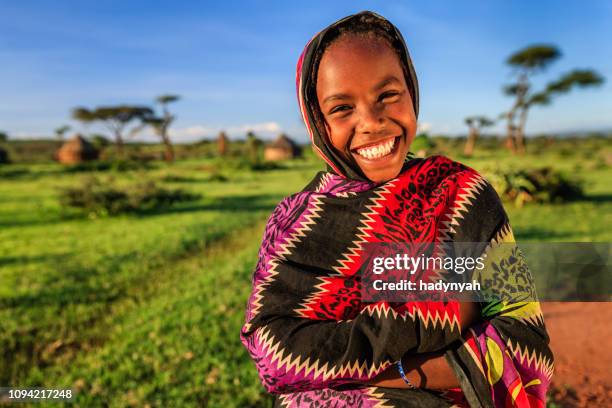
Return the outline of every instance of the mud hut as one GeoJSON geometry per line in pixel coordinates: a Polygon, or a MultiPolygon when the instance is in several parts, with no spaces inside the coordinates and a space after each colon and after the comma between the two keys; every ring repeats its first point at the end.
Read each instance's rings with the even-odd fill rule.
{"type": "Polygon", "coordinates": [[[285,134],[281,134],[271,143],[265,147],[264,152],[264,159],[267,161],[275,161],[292,159],[301,156],[301,148],[292,140],[285,134]]]}
{"type": "Polygon", "coordinates": [[[72,138],[61,146],[57,153],[57,160],[63,164],[76,164],[91,160],[96,160],[99,155],[98,151],[91,143],[84,139],[81,135],[77,134],[72,138]]]}

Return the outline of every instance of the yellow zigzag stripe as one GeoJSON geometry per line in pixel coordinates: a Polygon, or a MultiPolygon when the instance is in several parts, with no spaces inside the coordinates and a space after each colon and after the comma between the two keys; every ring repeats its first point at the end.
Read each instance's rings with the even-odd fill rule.
{"type": "Polygon", "coordinates": [[[376,210],[382,208],[385,200],[384,194],[391,191],[388,189],[395,187],[395,182],[391,182],[386,185],[375,190],[376,195],[370,199],[372,204],[366,206],[366,212],[364,213],[364,217],[361,221],[362,226],[358,227],[358,233],[356,234],[356,238],[346,252],[340,256],[342,257],[339,261],[340,265],[333,267],[337,274],[336,276],[341,276],[343,275],[342,271],[350,268],[348,264],[355,261],[350,257],[359,257],[361,251],[366,240],[371,236],[370,233],[373,228],[372,224],[376,221],[371,217],[377,214],[376,210]]]}
{"type": "Polygon", "coordinates": [[[312,294],[293,311],[300,316],[305,316],[308,311],[312,310],[312,305],[317,304],[318,300],[326,291],[325,287],[331,278],[344,276],[343,270],[349,269],[348,263],[355,261],[351,257],[359,257],[366,239],[370,236],[373,220],[372,215],[376,214],[376,209],[383,207],[382,201],[386,200],[383,194],[389,192],[389,188],[394,186],[393,182],[388,185],[376,192],[376,196],[371,198],[372,204],[366,206],[366,212],[356,235],[356,239],[352,242],[346,252],[341,255],[338,266],[333,267],[334,273],[327,277],[318,277],[319,283],[315,285],[312,294]]]}
{"type": "MultiPolygon", "coordinates": [[[[473,179],[467,181],[465,186],[460,189],[449,216],[450,220],[442,221],[439,230],[437,242],[442,243],[447,242],[452,240],[452,235],[456,233],[455,226],[459,226],[459,220],[463,219],[465,213],[469,211],[468,207],[473,205],[473,201],[481,191],[483,191],[486,185],[486,180],[481,176],[477,174],[473,174],[473,179]]],[[[442,258],[447,255],[441,246],[437,246],[435,256],[442,258]]],[[[442,275],[445,271],[434,271],[435,275],[432,277],[432,281],[443,279],[442,275]]]]}
{"type": "Polygon", "coordinates": [[[281,347],[280,342],[275,342],[275,338],[266,327],[261,327],[256,330],[255,335],[263,348],[266,356],[270,357],[270,363],[276,364],[276,368],[296,375],[303,371],[302,375],[307,376],[312,374],[315,380],[321,380],[325,381],[339,377],[353,377],[356,373],[362,377],[366,372],[369,377],[378,372],[391,363],[390,361],[383,361],[377,365],[374,365],[368,370],[366,361],[362,362],[356,361],[347,363],[338,367],[337,366],[329,367],[327,362],[321,365],[318,359],[311,363],[310,358],[305,359],[301,356],[294,355],[281,347]]]}
{"type": "Polygon", "coordinates": [[[511,317],[519,321],[529,323],[535,326],[540,326],[544,324],[541,308],[539,302],[523,302],[504,304],[500,316],[506,316],[511,317]],[[511,310],[504,311],[506,308],[511,310]]]}
{"type": "Polygon", "coordinates": [[[477,174],[473,174],[473,179],[467,181],[466,186],[462,187],[458,193],[450,216],[450,220],[442,222],[444,228],[440,228],[441,238],[442,241],[450,240],[452,238],[452,234],[456,233],[455,226],[459,226],[459,220],[463,219],[464,215],[469,211],[469,206],[471,206],[476,198],[477,194],[484,190],[487,181],[481,176],[477,174]]]}
{"type": "MultiPolygon", "coordinates": [[[[278,258],[274,258],[269,261],[268,268],[269,274],[260,283],[255,286],[252,304],[251,318],[257,315],[262,306],[263,290],[273,282],[278,274],[277,267],[281,259],[285,259],[285,255],[290,254],[290,248],[294,248],[296,244],[301,238],[305,236],[305,232],[311,230],[311,225],[315,224],[315,219],[319,217],[322,210],[321,205],[321,201],[322,195],[312,195],[313,201],[313,206],[300,224],[295,233],[285,239],[285,242],[280,244],[279,252],[277,252],[278,258]]],[[[248,322],[244,327],[248,330],[251,328],[248,322]]]]}
{"type": "Polygon", "coordinates": [[[511,339],[507,339],[507,347],[512,351],[513,355],[518,359],[521,364],[527,363],[528,366],[534,366],[536,370],[542,372],[550,380],[552,377],[554,370],[554,366],[553,362],[542,355],[538,355],[536,351],[530,351],[526,345],[523,350],[518,342],[514,345],[512,344],[511,339]]]}
{"type": "Polygon", "coordinates": [[[429,328],[430,324],[434,329],[438,326],[441,328],[450,327],[451,331],[455,330],[459,330],[459,322],[456,316],[451,317],[446,311],[443,316],[440,315],[439,310],[436,310],[434,316],[430,311],[424,312],[416,306],[411,313],[410,309],[401,314],[385,303],[380,303],[369,304],[362,310],[373,316],[383,317],[387,318],[392,317],[395,319],[402,318],[405,322],[409,316],[413,322],[418,318],[425,328],[429,328]]]}
{"type": "Polygon", "coordinates": [[[384,394],[383,392],[375,392],[379,387],[369,387],[365,389],[366,396],[371,397],[370,402],[375,402],[374,408],[394,408],[394,405],[385,405],[390,400],[383,398],[384,394]]]}
{"type": "Polygon", "coordinates": [[[290,406],[289,404],[293,402],[291,396],[292,398],[294,394],[280,394],[278,397],[280,401],[280,406],[289,408],[290,406]]]}
{"type": "Polygon", "coordinates": [[[327,186],[331,179],[331,173],[325,173],[322,177],[322,178],[319,184],[315,190],[315,192],[319,193],[323,190],[324,190],[326,186],[327,186]]]}

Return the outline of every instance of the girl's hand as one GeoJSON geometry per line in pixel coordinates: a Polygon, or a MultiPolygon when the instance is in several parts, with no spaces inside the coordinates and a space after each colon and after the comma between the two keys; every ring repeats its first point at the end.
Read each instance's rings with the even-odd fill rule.
{"type": "MultiPolygon", "coordinates": [[[[402,365],[406,376],[414,387],[420,388],[437,389],[444,389],[455,388],[459,386],[457,378],[441,352],[436,354],[425,354],[406,356],[402,359],[402,365]]],[[[380,387],[395,388],[411,388],[401,377],[395,364],[393,365],[366,384],[380,387]]]]}
{"type": "MultiPolygon", "coordinates": [[[[415,387],[433,389],[446,389],[459,387],[458,381],[451,367],[449,366],[443,353],[427,354],[405,355],[402,359],[402,365],[406,376],[415,387]]],[[[381,387],[396,388],[411,388],[401,377],[395,363],[369,382],[367,384],[381,387]]],[[[479,308],[476,303],[468,302],[461,302],[459,305],[459,321],[462,332],[479,319],[479,308]]]]}

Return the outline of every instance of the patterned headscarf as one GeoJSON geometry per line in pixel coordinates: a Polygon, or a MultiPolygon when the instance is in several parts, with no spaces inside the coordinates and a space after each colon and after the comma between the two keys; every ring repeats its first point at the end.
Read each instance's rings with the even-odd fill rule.
{"type": "Polygon", "coordinates": [[[316,96],[316,78],[319,63],[324,52],[337,38],[345,33],[364,32],[370,31],[378,34],[393,47],[400,61],[410,93],[416,117],[418,117],[419,103],[419,96],[417,76],[405,42],[399,30],[387,20],[378,14],[368,11],[364,11],[339,20],[318,33],[307,44],[298,61],[296,80],[298,99],[301,113],[309,133],[314,150],[327,162],[330,171],[347,178],[363,181],[368,180],[356,163],[349,161],[332,146],[321,123],[321,115],[316,96]]]}

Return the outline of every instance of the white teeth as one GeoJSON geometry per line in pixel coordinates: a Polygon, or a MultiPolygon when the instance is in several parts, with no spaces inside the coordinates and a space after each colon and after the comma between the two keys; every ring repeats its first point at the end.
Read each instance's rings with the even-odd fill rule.
{"type": "Polygon", "coordinates": [[[395,142],[395,137],[385,142],[377,145],[371,146],[357,150],[357,153],[363,157],[370,159],[376,159],[387,155],[393,150],[395,142]]]}

